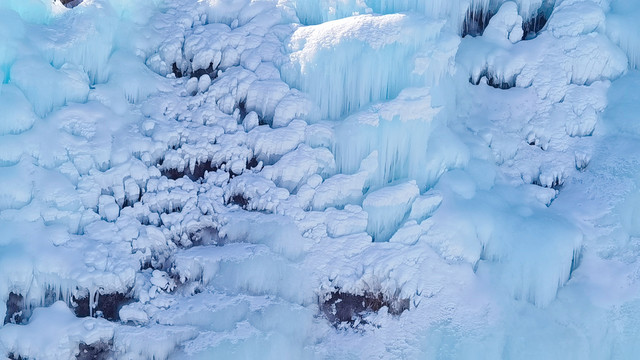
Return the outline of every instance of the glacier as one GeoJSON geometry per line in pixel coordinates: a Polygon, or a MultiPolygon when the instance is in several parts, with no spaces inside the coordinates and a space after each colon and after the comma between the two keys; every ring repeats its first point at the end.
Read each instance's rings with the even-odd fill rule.
{"type": "Polygon", "coordinates": [[[634,0],[64,0],[0,0],[0,316],[0,359],[635,359],[640,349],[639,207],[640,73],[640,7],[634,0]]]}

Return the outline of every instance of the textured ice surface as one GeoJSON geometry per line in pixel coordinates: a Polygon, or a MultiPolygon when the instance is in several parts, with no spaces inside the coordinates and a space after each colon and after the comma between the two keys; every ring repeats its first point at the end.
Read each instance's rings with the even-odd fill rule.
{"type": "Polygon", "coordinates": [[[0,0],[0,315],[0,357],[39,359],[110,358],[121,359],[249,358],[274,359],[350,358],[507,359],[635,359],[639,316],[638,272],[640,129],[637,4],[630,0],[594,1],[590,0],[448,1],[396,0],[86,1],[0,0]]]}
{"type": "Polygon", "coordinates": [[[619,45],[622,49],[626,51],[631,66],[637,68],[640,63],[640,39],[637,31],[632,31],[635,27],[635,20],[640,14],[640,6],[633,1],[627,0],[616,0],[611,2],[611,9],[607,16],[606,27],[607,33],[611,39],[619,45]]]}
{"type": "Polygon", "coordinates": [[[451,59],[455,54],[455,49],[458,39],[448,34],[441,35],[443,20],[427,20],[412,14],[390,14],[385,16],[363,15],[329,22],[318,25],[298,28],[291,36],[287,48],[291,52],[289,62],[283,66],[283,78],[297,88],[308,93],[319,107],[321,116],[335,119],[355,111],[372,102],[393,98],[405,87],[438,82],[451,68],[451,59]],[[420,62],[421,53],[429,51],[427,64],[420,62]],[[372,78],[371,73],[377,74],[372,78]]]}

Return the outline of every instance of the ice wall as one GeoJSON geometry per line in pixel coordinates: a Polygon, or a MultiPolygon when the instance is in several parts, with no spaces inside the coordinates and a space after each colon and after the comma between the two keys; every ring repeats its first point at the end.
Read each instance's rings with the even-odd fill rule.
{"type": "Polygon", "coordinates": [[[451,70],[450,60],[455,52],[456,39],[441,35],[442,21],[426,21],[417,15],[395,14],[382,16],[366,15],[328,22],[320,25],[298,28],[291,37],[287,46],[290,61],[282,66],[282,78],[292,86],[306,92],[319,107],[322,118],[336,119],[360,109],[370,103],[395,97],[402,88],[436,83],[451,70]],[[421,52],[430,50],[435,58],[432,64],[419,63],[421,52]]]}
{"type": "Polygon", "coordinates": [[[636,2],[627,0],[615,0],[611,2],[611,10],[607,17],[607,24],[606,31],[609,37],[621,47],[627,54],[631,66],[637,68],[640,63],[640,39],[637,20],[640,15],[640,8],[636,2]]]}
{"type": "MultiPolygon", "coordinates": [[[[441,1],[419,0],[367,0],[363,1],[351,0],[324,0],[320,1],[298,0],[292,0],[292,5],[295,9],[298,17],[303,24],[308,25],[317,24],[358,14],[389,14],[401,12],[415,12],[439,19],[447,19],[447,27],[455,32],[462,33],[465,22],[469,23],[477,20],[481,17],[495,13],[500,6],[509,0],[463,0],[441,1]]],[[[516,0],[520,14],[527,20],[534,20],[540,12],[548,15],[556,0],[516,0]]]]}
{"type": "Polygon", "coordinates": [[[339,172],[353,173],[357,170],[362,160],[377,150],[378,167],[376,172],[370,179],[369,186],[378,187],[399,179],[414,179],[422,190],[433,184],[438,177],[449,168],[463,165],[468,157],[467,149],[446,129],[444,116],[439,115],[440,109],[432,108],[429,90],[425,88],[406,89],[396,98],[388,102],[376,105],[367,110],[348,117],[336,127],[336,138],[334,151],[339,172]]]}

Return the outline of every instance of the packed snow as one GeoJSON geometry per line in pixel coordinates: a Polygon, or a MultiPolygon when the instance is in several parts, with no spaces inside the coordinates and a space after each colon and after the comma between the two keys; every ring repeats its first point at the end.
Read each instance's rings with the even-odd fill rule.
{"type": "Polygon", "coordinates": [[[640,349],[639,183],[640,149],[640,7],[632,0],[203,0],[4,0],[0,2],[0,311],[0,359],[397,359],[635,359],[640,349]]]}

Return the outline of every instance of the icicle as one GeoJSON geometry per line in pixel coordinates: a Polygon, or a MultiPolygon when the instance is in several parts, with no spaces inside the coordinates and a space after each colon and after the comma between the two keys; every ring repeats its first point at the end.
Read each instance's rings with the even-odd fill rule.
{"type": "Polygon", "coordinates": [[[95,304],[96,298],[95,300],[95,295],[97,295],[97,290],[93,287],[92,286],[89,290],[89,316],[92,317],[93,317],[93,309],[95,308],[95,304]]]}
{"type": "Polygon", "coordinates": [[[369,111],[356,114],[344,120],[342,124],[336,128],[336,142],[334,148],[337,166],[340,173],[355,173],[363,159],[374,151],[378,153],[378,169],[370,181],[370,187],[376,188],[399,179],[414,179],[422,190],[433,183],[442,173],[444,169],[458,166],[464,163],[467,157],[466,148],[442,124],[446,115],[431,107],[431,98],[427,89],[412,89],[403,91],[396,99],[378,106],[369,111]]]}
{"type": "Polygon", "coordinates": [[[442,21],[425,21],[421,18],[402,14],[380,16],[362,15],[314,26],[299,28],[292,36],[288,46],[291,51],[290,62],[282,67],[282,78],[291,85],[307,93],[320,109],[322,117],[336,119],[360,109],[370,103],[393,98],[404,88],[410,86],[420,86],[428,83],[430,79],[439,79],[450,70],[450,60],[454,57],[458,42],[457,38],[442,38],[441,31],[444,25],[442,21]],[[424,52],[437,56],[436,66],[430,66],[424,71],[417,70],[416,57],[424,52]]]}

